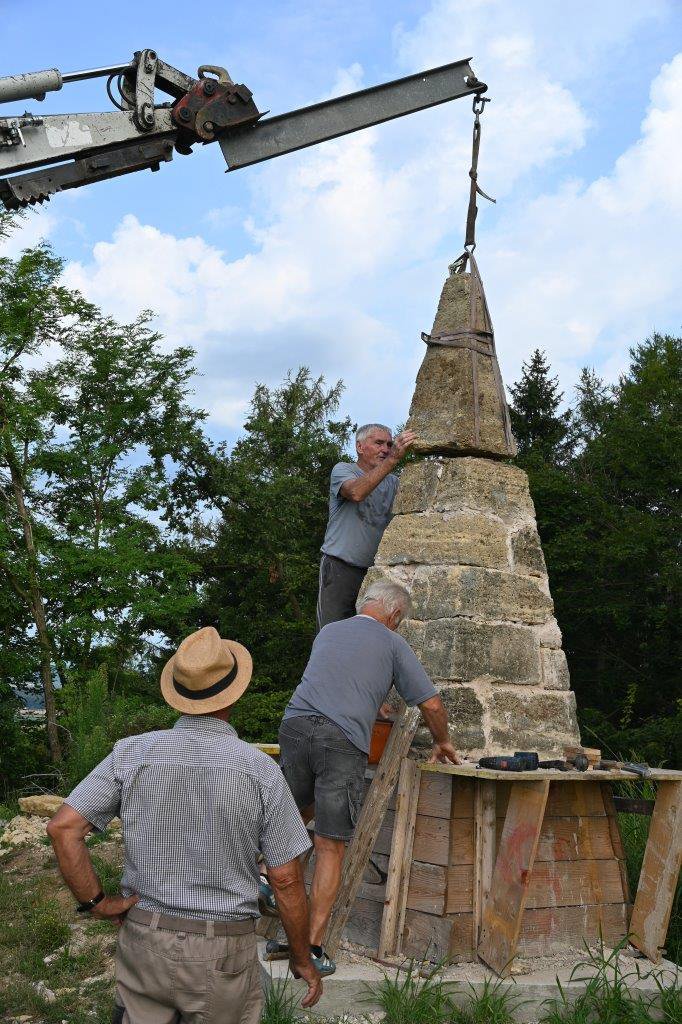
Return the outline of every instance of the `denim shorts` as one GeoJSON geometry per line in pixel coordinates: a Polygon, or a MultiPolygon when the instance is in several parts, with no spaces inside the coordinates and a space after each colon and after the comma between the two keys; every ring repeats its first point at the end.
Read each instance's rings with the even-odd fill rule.
{"type": "Polygon", "coordinates": [[[352,837],[364,796],[364,775],[368,759],[367,755],[352,744],[338,727],[322,716],[303,716],[287,719],[281,723],[279,734],[280,752],[280,766],[300,811],[314,804],[315,833],[323,837],[346,841],[352,837]]]}

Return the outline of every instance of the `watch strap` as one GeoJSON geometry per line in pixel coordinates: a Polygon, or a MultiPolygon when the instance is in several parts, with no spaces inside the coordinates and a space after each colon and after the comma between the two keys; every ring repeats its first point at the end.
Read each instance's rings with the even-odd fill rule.
{"type": "Polygon", "coordinates": [[[76,912],[81,913],[89,912],[105,898],[105,894],[101,889],[98,894],[90,900],[77,905],[76,912]]]}

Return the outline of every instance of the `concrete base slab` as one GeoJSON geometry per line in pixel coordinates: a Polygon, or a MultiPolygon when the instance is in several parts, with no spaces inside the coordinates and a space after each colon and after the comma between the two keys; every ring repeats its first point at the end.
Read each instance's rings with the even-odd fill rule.
{"type": "MultiPolygon", "coordinates": [[[[542,958],[532,961],[516,960],[514,975],[500,984],[509,988],[518,1004],[514,1014],[517,1024],[533,1024],[547,1011],[547,1002],[559,997],[558,980],[569,1001],[573,1002],[585,989],[589,979],[596,973],[595,968],[584,962],[587,954],[576,951],[574,957],[542,958]],[[555,958],[556,964],[548,965],[555,958]]],[[[311,1017],[332,1017],[340,1014],[360,1018],[368,1014],[375,1015],[380,1008],[375,994],[379,984],[387,976],[392,979],[400,969],[381,966],[370,959],[353,956],[353,962],[344,961],[342,953],[335,974],[324,979],[324,996],[310,1013],[311,1017]]],[[[640,993],[647,1001],[659,994],[656,979],[666,987],[672,987],[680,969],[674,963],[663,960],[659,966],[624,953],[620,958],[619,971],[631,993],[640,993]]],[[[496,975],[481,964],[466,963],[446,968],[441,977],[452,986],[453,1001],[459,1005],[466,1005],[469,996],[481,994],[486,981],[494,983],[499,981],[496,975]]],[[[305,984],[290,977],[287,961],[262,962],[262,973],[264,988],[275,982],[285,984],[288,991],[304,996],[305,984]]],[[[259,948],[261,961],[266,948],[263,943],[259,948]]]]}

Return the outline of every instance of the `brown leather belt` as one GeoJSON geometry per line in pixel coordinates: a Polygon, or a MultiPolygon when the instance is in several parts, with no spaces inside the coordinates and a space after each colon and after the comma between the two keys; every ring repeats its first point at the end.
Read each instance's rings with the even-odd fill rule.
{"type": "Polygon", "coordinates": [[[157,929],[181,933],[203,934],[209,937],[250,934],[255,931],[255,919],[222,922],[193,919],[189,919],[147,911],[133,906],[127,914],[125,919],[157,929]]]}

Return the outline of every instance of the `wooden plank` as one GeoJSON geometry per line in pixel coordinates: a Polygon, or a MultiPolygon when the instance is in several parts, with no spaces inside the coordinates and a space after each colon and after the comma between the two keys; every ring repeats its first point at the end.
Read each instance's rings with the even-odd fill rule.
{"type": "Polygon", "coordinates": [[[682,783],[675,781],[659,782],[651,824],[630,925],[633,944],[655,963],[659,963],[664,945],[682,861],[682,783]]]}
{"type": "Polygon", "coordinates": [[[402,760],[407,755],[419,721],[420,713],[418,708],[405,708],[393,727],[358,819],[353,838],[349,844],[344,861],[341,884],[332,912],[324,944],[330,956],[334,956],[359,888],[370,855],[374,847],[383,822],[388,802],[396,782],[402,760]]]}
{"type": "Polygon", "coordinates": [[[613,797],[615,811],[619,813],[626,813],[651,816],[653,812],[655,804],[655,800],[626,798],[620,797],[613,797]]]}
{"type": "MultiPolygon", "coordinates": [[[[546,813],[541,832],[535,861],[556,861],[598,859],[612,859],[614,854],[608,818],[599,816],[571,817],[550,816],[546,813]]],[[[501,833],[503,823],[498,820],[498,827],[501,833]]]]}
{"type": "Polygon", "coordinates": [[[517,782],[512,788],[504,828],[497,855],[489,897],[484,908],[480,939],[477,949],[478,955],[502,977],[508,973],[515,953],[549,791],[549,781],[517,782]]]}
{"type": "Polygon", "coordinates": [[[474,905],[474,864],[455,864],[448,867],[447,876],[447,888],[446,913],[471,913],[474,905]]]}
{"type": "Polygon", "coordinates": [[[536,859],[529,884],[526,909],[621,903],[625,903],[620,872],[617,859],[552,862],[540,862],[536,859]]]}
{"type": "Polygon", "coordinates": [[[401,921],[403,928],[406,908],[442,916],[445,911],[446,883],[446,868],[415,861],[412,865],[412,869],[409,875],[409,888],[406,887],[406,900],[403,905],[401,921]]]}
{"type": "MultiPolygon", "coordinates": [[[[627,780],[631,781],[637,777],[634,773],[618,769],[608,770],[592,770],[588,772],[580,772],[576,770],[563,771],[556,769],[539,769],[527,772],[510,772],[479,768],[470,762],[459,765],[423,762],[420,766],[422,771],[454,775],[464,777],[488,779],[507,782],[550,781],[566,782],[623,781],[627,780]]],[[[682,771],[654,768],[650,768],[648,777],[653,781],[682,781],[682,771]]]]}
{"type": "MultiPolygon", "coordinates": [[[[443,866],[447,866],[449,845],[450,823],[447,819],[421,815],[417,815],[415,827],[414,846],[414,858],[424,862],[443,866]]],[[[463,852],[467,842],[466,836],[462,836],[463,852]]],[[[469,833],[469,844],[471,841],[471,827],[469,833]]]]}
{"type": "Polygon", "coordinates": [[[374,956],[378,947],[383,909],[383,901],[380,902],[358,898],[354,903],[344,929],[344,939],[365,948],[374,956]]]}
{"type": "MultiPolygon", "coordinates": [[[[496,847],[496,783],[485,780],[476,780],[475,785],[474,814],[474,868],[472,884],[473,924],[472,943],[475,950],[478,945],[484,907],[490,892],[494,867],[496,847]]],[[[451,844],[451,867],[456,863],[457,851],[455,845],[451,844]]],[[[448,910],[454,909],[448,899],[448,910]]]]}
{"type": "Polygon", "coordinates": [[[405,911],[412,860],[421,774],[415,762],[405,758],[400,767],[394,824],[385,893],[385,899],[378,955],[382,959],[391,953],[399,952],[400,923],[405,911]]]}
{"type": "Polygon", "coordinates": [[[617,903],[603,906],[578,906],[525,910],[517,948],[517,955],[527,957],[550,955],[573,949],[584,953],[584,942],[597,942],[601,935],[606,946],[613,947],[625,937],[628,931],[625,904],[617,903]]]}
{"type": "MultiPolygon", "coordinates": [[[[590,780],[579,785],[560,785],[552,780],[550,787],[546,810],[546,815],[553,817],[606,817],[600,784],[590,780]]],[[[511,790],[515,784],[508,783],[498,783],[497,792],[498,817],[505,815],[511,790]]]]}
{"type": "MultiPolygon", "coordinates": [[[[452,919],[407,909],[406,913],[402,948],[405,955],[420,960],[429,960],[433,962],[438,962],[447,958],[450,946],[450,941],[453,924],[452,919]]],[[[467,939],[470,947],[470,921],[469,932],[467,939]]]]}
{"type": "Polygon", "coordinates": [[[606,812],[612,846],[619,868],[624,902],[627,904],[628,916],[631,911],[632,901],[624,847],[617,812],[616,801],[613,794],[613,790],[610,784],[603,783],[601,786],[602,796],[606,812]]]}

